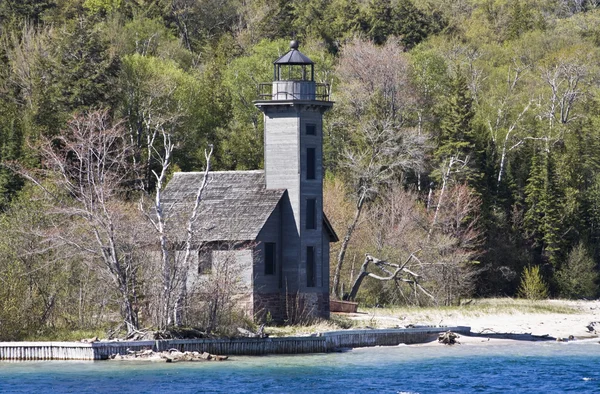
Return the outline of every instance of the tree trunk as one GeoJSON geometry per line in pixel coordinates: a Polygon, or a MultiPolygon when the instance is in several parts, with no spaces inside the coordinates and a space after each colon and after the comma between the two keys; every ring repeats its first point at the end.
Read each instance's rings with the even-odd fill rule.
{"type": "Polygon", "coordinates": [[[363,191],[357,203],[357,207],[354,218],[352,222],[348,228],[340,249],[338,256],[336,267],[333,280],[332,291],[334,297],[343,298],[338,296],[341,270],[349,242],[357,224],[361,214],[364,204],[366,196],[366,190],[363,191]]]}
{"type": "Polygon", "coordinates": [[[369,263],[373,259],[368,255],[366,255],[360,271],[356,278],[356,279],[353,284],[347,300],[354,301],[355,299],[358,291],[362,283],[363,279],[367,276],[368,276],[368,272],[366,270],[369,263]]]}
{"type": "Polygon", "coordinates": [[[193,243],[194,225],[198,217],[199,206],[202,200],[203,193],[208,183],[210,168],[210,163],[214,148],[215,147],[210,143],[208,152],[205,149],[205,155],[206,167],[203,176],[202,182],[197,190],[194,206],[189,218],[187,226],[187,231],[185,245],[185,252],[184,259],[182,263],[180,279],[180,291],[174,307],[174,324],[178,326],[182,324],[183,317],[183,308],[187,295],[187,284],[193,243]]]}

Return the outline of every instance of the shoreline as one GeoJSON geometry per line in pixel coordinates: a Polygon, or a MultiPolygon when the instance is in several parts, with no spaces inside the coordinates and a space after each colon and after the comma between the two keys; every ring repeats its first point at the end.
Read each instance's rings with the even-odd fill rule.
{"type": "Polygon", "coordinates": [[[329,331],[307,336],[272,338],[246,338],[210,339],[127,341],[100,341],[91,343],[71,342],[0,342],[0,360],[107,360],[116,354],[127,355],[137,352],[159,352],[175,350],[182,353],[193,352],[227,356],[239,355],[298,354],[321,353],[330,353],[346,348],[381,346],[395,346],[402,343],[407,344],[427,342],[437,338],[439,334],[449,330],[462,334],[469,334],[470,327],[459,326],[455,327],[433,327],[329,331]]]}
{"type": "Polygon", "coordinates": [[[471,333],[491,336],[500,335],[516,335],[549,336],[554,338],[567,339],[572,336],[576,339],[587,339],[598,338],[600,333],[600,300],[587,301],[575,300],[554,300],[532,301],[508,299],[484,299],[474,301],[470,304],[459,307],[437,308],[380,308],[360,309],[358,314],[344,314],[343,318],[348,319],[355,325],[368,324],[378,328],[385,328],[412,325],[446,325],[451,326],[462,325],[471,327],[471,333]]]}
{"type": "Polygon", "coordinates": [[[432,308],[359,309],[359,313],[337,313],[332,315],[352,323],[352,329],[333,329],[335,325],[296,327],[296,332],[265,338],[236,338],[181,340],[117,341],[100,341],[91,343],[71,342],[0,342],[0,360],[71,360],[80,359],[95,360],[106,359],[115,354],[127,355],[135,352],[152,350],[158,352],[174,349],[180,352],[205,352],[218,355],[246,355],[326,353],[352,348],[406,345],[417,346],[449,346],[437,342],[437,338],[440,333],[451,331],[460,335],[459,345],[515,344],[538,341],[557,341],[564,342],[600,339],[600,300],[587,301],[548,300],[536,302],[507,299],[472,300],[462,307],[432,308]]]}

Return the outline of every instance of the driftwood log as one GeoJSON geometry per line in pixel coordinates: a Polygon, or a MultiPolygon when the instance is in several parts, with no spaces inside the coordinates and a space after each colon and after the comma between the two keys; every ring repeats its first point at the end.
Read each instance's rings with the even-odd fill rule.
{"type": "Polygon", "coordinates": [[[447,345],[461,344],[456,340],[461,337],[460,336],[450,331],[445,331],[447,332],[441,333],[439,334],[438,338],[438,342],[447,345]]]}

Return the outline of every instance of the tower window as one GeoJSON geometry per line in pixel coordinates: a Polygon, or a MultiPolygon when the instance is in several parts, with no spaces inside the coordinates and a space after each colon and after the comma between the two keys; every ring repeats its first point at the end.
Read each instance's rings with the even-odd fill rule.
{"type": "Polygon", "coordinates": [[[276,244],[271,242],[266,242],[264,251],[265,271],[265,275],[274,275],[276,270],[276,244]]]}
{"type": "Polygon", "coordinates": [[[306,127],[306,134],[309,135],[316,135],[316,125],[314,124],[307,124],[306,127]]]}
{"type": "Polygon", "coordinates": [[[307,199],[306,202],[307,202],[306,207],[306,229],[316,229],[316,199],[307,199]]]}
{"type": "Polygon", "coordinates": [[[306,263],[307,283],[307,287],[315,287],[315,271],[316,273],[315,264],[315,248],[312,246],[308,246],[306,252],[306,263]]]}
{"type": "Polygon", "coordinates": [[[306,162],[306,169],[307,173],[306,178],[308,180],[312,180],[316,179],[316,148],[307,148],[306,157],[307,161],[306,162]]]}

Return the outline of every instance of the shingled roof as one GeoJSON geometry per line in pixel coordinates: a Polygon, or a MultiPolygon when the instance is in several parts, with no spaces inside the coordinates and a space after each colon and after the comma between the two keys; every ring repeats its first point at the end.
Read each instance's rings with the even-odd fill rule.
{"type": "MultiPolygon", "coordinates": [[[[265,189],[264,171],[224,171],[209,173],[208,185],[204,191],[195,230],[195,241],[205,242],[216,241],[237,241],[254,240],[275,208],[285,192],[285,189],[275,189],[269,190],[265,189]]],[[[202,184],[204,172],[180,172],[175,174],[165,189],[162,198],[163,205],[167,216],[174,218],[180,218],[178,230],[183,237],[187,220],[192,210],[198,187],[202,184]]]]}

